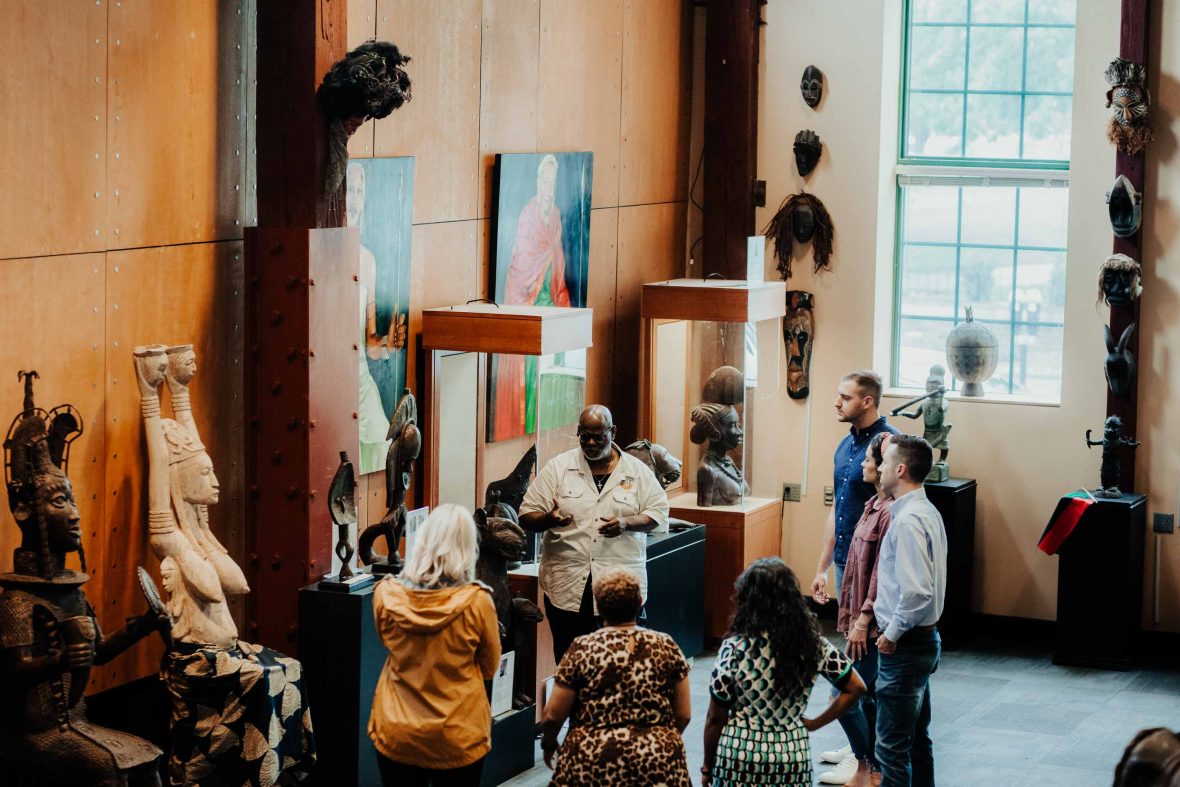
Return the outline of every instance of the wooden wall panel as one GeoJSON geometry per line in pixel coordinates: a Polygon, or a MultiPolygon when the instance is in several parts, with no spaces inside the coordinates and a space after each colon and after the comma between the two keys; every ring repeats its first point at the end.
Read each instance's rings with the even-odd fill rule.
{"type": "Polygon", "coordinates": [[[6,186],[0,197],[0,256],[5,258],[99,250],[104,248],[106,227],[106,5],[91,3],[46,3],[8,2],[0,4],[0,128],[0,148],[4,153],[3,175],[6,186]]]}
{"type": "MultiPolygon", "coordinates": [[[[243,484],[244,472],[242,341],[243,333],[243,252],[241,242],[228,242],[110,252],[107,256],[106,364],[107,438],[106,572],[104,619],[118,621],[145,608],[135,580],[135,566],[144,565],[159,583],[159,563],[149,550],[146,517],[146,457],[132,357],[135,345],[194,343],[198,368],[192,390],[193,414],[220,481],[220,502],[210,510],[211,528],[238,561],[245,553],[243,484]]],[[[101,671],[99,685],[106,688],[151,673],[158,667],[159,645],[137,647],[101,671]]],[[[166,393],[162,398],[162,413],[168,418],[170,407],[166,393]]],[[[235,613],[241,628],[240,602],[235,602],[235,613]]]]}
{"type": "Polygon", "coordinates": [[[624,8],[623,39],[621,133],[619,204],[626,205],[683,200],[687,189],[691,94],[691,10],[683,0],[626,0],[624,8]]]}
{"type": "Polygon", "coordinates": [[[387,118],[376,122],[375,152],[377,156],[413,155],[417,158],[413,222],[418,223],[475,219],[478,186],[474,164],[478,158],[481,7],[479,0],[432,0],[427,4],[416,0],[378,0],[377,37],[394,42],[413,59],[409,68],[415,98],[387,118]]]}
{"type": "MultiPolygon", "coordinates": [[[[105,466],[104,401],[104,254],[97,253],[38,259],[16,259],[0,261],[0,334],[11,340],[0,343],[0,420],[4,431],[23,408],[24,386],[16,379],[18,370],[36,370],[41,377],[34,383],[36,405],[47,410],[65,402],[75,406],[83,418],[83,434],[72,444],[68,471],[80,514],[83,545],[92,579],[84,589],[95,607],[100,608],[104,581],[104,470],[105,466]]],[[[0,571],[11,571],[13,550],[20,545],[20,534],[4,500],[0,519],[0,571]]],[[[117,627],[115,619],[100,613],[104,627],[117,627]]],[[[79,568],[76,557],[67,561],[70,568],[79,568]]]]}
{"type": "MultiPolygon", "coordinates": [[[[376,26],[377,4],[376,0],[347,0],[347,46],[350,51],[376,35],[376,26]]],[[[350,158],[369,158],[373,157],[376,122],[367,122],[349,140],[348,147],[350,158]]]]}
{"type": "MultiPolygon", "coordinates": [[[[605,403],[611,400],[611,382],[614,376],[614,337],[618,224],[618,208],[605,208],[591,211],[590,251],[588,281],[587,305],[593,309],[593,345],[588,352],[587,362],[586,403],[605,403]]],[[[621,434],[620,439],[629,439],[621,434]]]]}
{"type": "Polygon", "coordinates": [[[483,7],[480,88],[479,165],[479,218],[491,217],[496,207],[492,205],[494,161],[497,153],[529,153],[538,150],[538,106],[540,0],[484,0],[483,7]]]}
{"type": "Polygon", "coordinates": [[[612,400],[617,410],[616,419],[621,435],[634,434],[637,427],[636,394],[639,389],[640,313],[642,284],[682,276],[684,271],[685,202],[673,202],[620,208],[618,220],[618,260],[617,269],[612,400]]]}
{"type": "Polygon", "coordinates": [[[620,118],[623,10],[622,0],[542,0],[540,41],[539,114],[538,150],[547,152],[591,150],[594,154],[592,208],[619,205],[620,118]]]}
{"type": "Polygon", "coordinates": [[[108,178],[111,191],[109,248],[126,248],[242,237],[242,191],[245,181],[246,135],[242,99],[245,74],[243,52],[245,23],[242,4],[203,0],[180,3],[158,3],[147,0],[121,0],[109,8],[109,145],[108,178]]]}

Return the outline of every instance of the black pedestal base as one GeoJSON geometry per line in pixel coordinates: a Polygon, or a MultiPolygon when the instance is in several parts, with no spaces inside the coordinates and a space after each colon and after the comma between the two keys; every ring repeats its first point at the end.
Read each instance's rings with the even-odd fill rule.
{"type": "Polygon", "coordinates": [[[536,704],[529,705],[503,714],[493,720],[492,733],[492,748],[487,757],[481,780],[481,787],[493,787],[533,767],[535,755],[535,734],[536,704]]]}
{"type": "Polygon", "coordinates": [[[945,648],[962,647],[971,632],[972,596],[977,485],[974,479],[950,478],[939,482],[926,482],[925,487],[927,497],[942,516],[947,538],[947,583],[943,614],[937,624],[945,648]]]}

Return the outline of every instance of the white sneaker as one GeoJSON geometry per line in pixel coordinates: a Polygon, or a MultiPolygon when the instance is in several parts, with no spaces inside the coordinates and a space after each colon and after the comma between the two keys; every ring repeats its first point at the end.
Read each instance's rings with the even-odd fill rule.
{"type": "Polygon", "coordinates": [[[858,759],[853,755],[849,755],[831,770],[821,775],[819,781],[821,784],[844,785],[848,783],[856,774],[858,767],[858,759]]]}
{"type": "Polygon", "coordinates": [[[847,745],[841,749],[830,751],[821,752],[821,761],[825,763],[834,764],[842,763],[846,759],[852,754],[851,746],[847,745]]]}

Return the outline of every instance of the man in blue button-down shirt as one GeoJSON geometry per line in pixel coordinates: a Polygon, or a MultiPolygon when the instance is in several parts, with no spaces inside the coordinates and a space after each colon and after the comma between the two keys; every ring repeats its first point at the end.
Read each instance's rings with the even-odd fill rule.
{"type": "Polygon", "coordinates": [[[882,490],[894,498],[890,511],[890,526],[879,548],[877,570],[877,596],[873,611],[882,634],[878,637],[879,663],[876,684],[876,758],[882,770],[882,787],[934,787],[933,744],[928,733],[931,718],[929,680],[940,658],[940,639],[935,625],[942,614],[945,593],[947,544],[943,520],[924,493],[923,482],[933,463],[932,449],[926,441],[910,434],[891,438],[885,450],[880,470],[882,490]]]}
{"type": "Polygon", "coordinates": [[[882,388],[881,376],[870,370],[858,370],[846,374],[838,384],[835,408],[839,422],[850,424],[849,434],[839,443],[834,456],[834,500],[826,525],[827,539],[821,554],[811,589],[817,603],[826,603],[829,595],[838,598],[848,551],[854,530],[868,500],[876,491],[873,485],[863,481],[861,465],[872,437],[883,431],[899,434],[878,411],[882,388]],[[828,568],[835,565],[835,587],[833,593],[827,594],[828,568]]]}

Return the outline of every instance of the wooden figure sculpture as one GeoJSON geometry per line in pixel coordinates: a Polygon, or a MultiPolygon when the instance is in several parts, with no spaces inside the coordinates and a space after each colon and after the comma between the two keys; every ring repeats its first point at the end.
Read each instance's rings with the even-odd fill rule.
{"type": "Polygon", "coordinates": [[[127,620],[126,628],[105,637],[82,588],[88,580],[73,489],[67,475],[70,442],[82,433],[82,417],[68,404],[48,412],[35,406],[33,392],[34,371],[19,373],[25,384],[24,410],[13,420],[4,443],[5,472],[10,510],[21,533],[21,546],[15,550],[13,571],[0,575],[0,662],[4,666],[0,694],[0,749],[5,755],[5,777],[35,783],[99,785],[159,785],[158,762],[163,752],[146,740],[88,722],[84,694],[92,665],[104,665],[155,629],[160,622],[153,611],[127,620]],[[65,568],[68,553],[79,552],[82,572],[65,568]]]}
{"type": "Polygon", "coordinates": [[[527,598],[513,598],[507,575],[508,565],[521,559],[525,552],[526,534],[519,525],[516,510],[498,500],[476,511],[474,517],[479,533],[479,556],[477,564],[477,579],[491,588],[500,628],[502,652],[515,651],[516,657],[513,681],[513,708],[520,708],[534,703],[535,649],[535,637],[530,636],[530,627],[542,621],[544,617],[539,607],[527,598]]]}
{"type": "Polygon", "coordinates": [[[170,781],[172,785],[210,783],[269,787],[282,778],[297,780],[309,773],[315,759],[310,713],[302,686],[301,663],[269,649],[240,641],[226,602],[227,596],[249,592],[245,576],[209,528],[208,507],[219,502],[219,484],[194,420],[188,386],[197,370],[192,345],[136,347],[134,357],[148,457],[149,544],[159,560],[172,621],[172,645],[164,656],[161,671],[172,699],[170,781]],[[161,418],[159,389],[167,382],[174,419],[161,418]]]}
{"type": "Polygon", "coordinates": [[[1123,494],[1119,487],[1121,475],[1120,469],[1119,452],[1123,446],[1133,448],[1140,446],[1139,441],[1122,436],[1122,419],[1113,415],[1107,418],[1104,424],[1103,440],[1091,441],[1091,429],[1086,431],[1086,447],[1102,446],[1100,473],[1100,487],[1094,492],[1095,497],[1119,499],[1123,494]]]}
{"type": "Polygon", "coordinates": [[[334,551],[341,564],[339,572],[324,578],[318,585],[320,589],[343,592],[355,592],[373,583],[374,577],[370,574],[358,573],[353,570],[352,563],[355,552],[350,537],[350,529],[357,524],[355,471],[346,451],[341,451],[339,465],[330,486],[328,504],[330,518],[337,530],[337,542],[334,551]]]}
{"type": "Polygon", "coordinates": [[[422,445],[421,433],[417,425],[416,397],[406,388],[395,410],[387,437],[390,442],[386,466],[386,514],[379,523],[368,526],[358,538],[358,548],[361,560],[370,565],[374,574],[398,574],[403,563],[397,549],[406,527],[406,496],[411,484],[413,464],[420,454],[422,445]],[[388,555],[373,553],[373,544],[378,536],[385,536],[388,555]]]}

